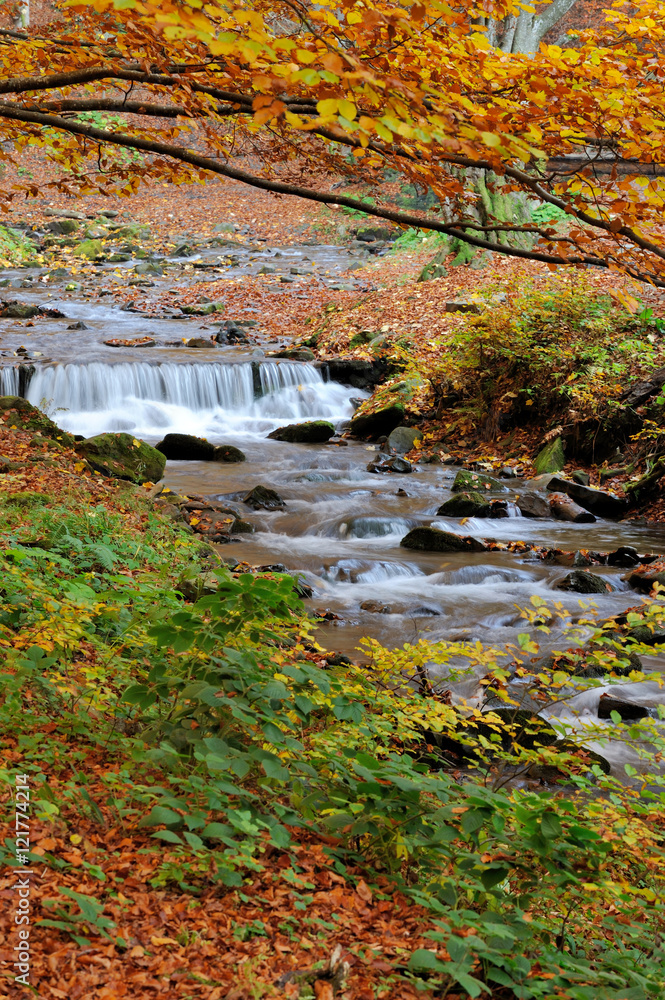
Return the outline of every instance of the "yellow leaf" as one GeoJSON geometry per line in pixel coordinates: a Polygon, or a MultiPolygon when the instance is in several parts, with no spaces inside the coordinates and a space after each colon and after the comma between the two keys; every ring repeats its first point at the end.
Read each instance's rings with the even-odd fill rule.
{"type": "Polygon", "coordinates": [[[295,55],[300,62],[305,64],[309,64],[315,61],[317,57],[317,53],[304,49],[296,49],[295,55]]]}
{"type": "Polygon", "coordinates": [[[346,17],[347,23],[352,24],[362,23],[362,15],[355,11],[350,11],[346,17]]]}
{"type": "Polygon", "coordinates": [[[342,99],[337,102],[337,107],[340,114],[349,121],[353,121],[355,118],[357,113],[357,109],[355,104],[349,101],[342,99]]]}
{"type": "Polygon", "coordinates": [[[76,846],[77,845],[81,843],[83,839],[81,835],[77,834],[72,834],[69,839],[72,844],[76,846]]]}
{"type": "Polygon", "coordinates": [[[169,937],[162,937],[154,935],[150,938],[151,943],[155,946],[170,945],[168,944],[175,945],[180,947],[179,942],[169,937]]]}
{"type": "Polygon", "coordinates": [[[325,116],[335,114],[338,108],[338,103],[337,99],[331,98],[322,100],[317,103],[317,110],[319,114],[325,116]]]}

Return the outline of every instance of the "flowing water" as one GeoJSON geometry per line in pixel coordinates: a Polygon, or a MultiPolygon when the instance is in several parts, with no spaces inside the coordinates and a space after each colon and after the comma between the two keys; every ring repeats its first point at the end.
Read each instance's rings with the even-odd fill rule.
{"type": "MultiPolygon", "coordinates": [[[[369,474],[367,464],[376,454],[376,446],[353,441],[299,446],[268,439],[269,432],[286,423],[322,418],[341,426],[351,417],[356,389],[325,381],[313,365],[284,361],[251,360],[233,348],[219,348],[215,361],[192,359],[192,353],[150,355],[150,361],[126,356],[113,365],[90,348],[90,336],[77,364],[71,343],[57,364],[44,364],[31,375],[25,394],[33,403],[43,405],[63,428],[86,437],[105,431],[127,431],[154,443],[170,431],[195,434],[240,447],[248,458],[243,464],[168,462],[164,482],[175,491],[203,494],[228,501],[255,525],[256,532],[219,549],[222,555],[255,565],[280,565],[303,576],[314,591],[309,607],[334,614],[318,631],[323,645],[358,657],[358,642],[370,634],[391,648],[419,639],[476,640],[498,647],[514,641],[525,625],[520,613],[534,594],[577,615],[593,604],[602,618],[641,602],[622,580],[624,569],[593,567],[614,586],[614,592],[589,598],[556,590],[568,569],[525,556],[502,552],[440,554],[401,549],[400,540],[414,525],[431,524],[455,532],[507,541],[522,540],[571,552],[581,548],[604,551],[631,544],[641,552],[665,552],[665,527],[605,521],[582,525],[522,518],[454,520],[436,517],[436,510],[450,494],[456,468],[438,465],[416,466],[412,475],[369,474]],[[258,483],[276,489],[286,502],[285,510],[252,512],[241,503],[243,494],[258,483]]],[[[612,693],[654,709],[663,699],[658,685],[623,685],[612,693]]],[[[576,726],[595,721],[601,687],[578,697],[570,722],[576,726]]],[[[1,392],[18,393],[19,381],[16,368],[1,368],[1,392]]],[[[565,643],[561,621],[556,619],[544,647],[559,648],[565,643]]],[[[529,483],[507,480],[505,498],[512,501],[529,483]]],[[[458,696],[478,694],[475,681],[455,689],[458,696]]],[[[664,668],[663,657],[645,657],[646,668],[664,668]]],[[[92,307],[85,303],[87,324],[92,307]]]]}

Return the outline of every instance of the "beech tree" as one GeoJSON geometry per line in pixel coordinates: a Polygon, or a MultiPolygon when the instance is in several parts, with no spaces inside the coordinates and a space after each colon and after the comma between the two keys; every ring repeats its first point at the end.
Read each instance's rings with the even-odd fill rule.
{"type": "MultiPolygon", "coordinates": [[[[496,49],[479,18],[521,18],[524,6],[509,0],[484,0],[458,11],[440,1],[320,0],[315,8],[295,0],[153,0],[69,0],[67,20],[44,33],[4,31],[0,34],[0,140],[4,157],[18,156],[26,145],[40,145],[63,168],[59,188],[72,193],[113,189],[130,195],[145,178],[201,182],[214,173],[275,193],[365,212],[368,216],[439,232],[478,248],[547,262],[618,269],[665,288],[665,242],[662,229],[664,153],[665,12],[658,0],[614,4],[601,31],[581,31],[576,48],[543,45],[530,55],[496,49]],[[518,191],[566,216],[563,225],[517,223],[473,211],[478,193],[467,177],[481,173],[489,190],[518,191]],[[438,202],[428,211],[404,210],[381,193],[386,169],[406,182],[430,191],[438,202]],[[353,184],[365,184],[373,199],[354,194],[353,184]],[[121,149],[137,151],[139,158],[116,155],[121,149]]],[[[20,192],[4,191],[5,202],[20,192]]]]}
{"type": "MultiPolygon", "coordinates": [[[[478,19],[478,24],[486,28],[488,40],[496,47],[507,53],[533,53],[537,51],[541,42],[548,33],[580,0],[544,0],[533,8],[519,11],[508,15],[502,19],[486,16],[478,19]]],[[[495,6],[488,3],[488,7],[495,6]]]]}

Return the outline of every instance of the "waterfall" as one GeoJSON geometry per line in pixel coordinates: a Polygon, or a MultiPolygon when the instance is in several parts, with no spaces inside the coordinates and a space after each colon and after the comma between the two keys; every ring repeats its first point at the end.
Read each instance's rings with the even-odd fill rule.
{"type": "MultiPolygon", "coordinates": [[[[233,365],[209,363],[193,364],[154,364],[129,362],[111,365],[96,363],[81,365],[69,364],[46,367],[36,371],[29,383],[27,397],[33,404],[45,399],[49,406],[73,411],[107,409],[128,398],[166,402],[197,410],[220,406],[224,408],[248,409],[254,401],[254,374],[252,363],[233,365]]],[[[259,365],[262,396],[301,383],[318,383],[322,381],[318,371],[310,365],[266,363],[259,365]]]]}
{"type": "Polygon", "coordinates": [[[237,434],[263,437],[281,423],[323,418],[338,422],[352,416],[348,389],[334,383],[324,383],[318,370],[309,364],[293,362],[207,363],[169,363],[124,362],[110,365],[101,363],[52,365],[39,368],[31,377],[26,394],[29,401],[42,407],[64,429],[87,436],[106,431],[125,431],[149,438],[158,438],[171,431],[196,434],[219,440],[230,430],[237,434]]]}
{"type": "Polygon", "coordinates": [[[19,367],[2,367],[0,370],[0,395],[4,395],[15,396],[19,395],[20,375],[19,367]]]}

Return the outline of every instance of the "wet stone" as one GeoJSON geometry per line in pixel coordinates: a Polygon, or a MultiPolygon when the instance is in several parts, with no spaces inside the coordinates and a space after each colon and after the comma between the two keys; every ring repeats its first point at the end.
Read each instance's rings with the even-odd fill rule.
{"type": "Polygon", "coordinates": [[[648,716],[648,710],[642,706],[626,702],[606,694],[602,694],[599,700],[598,715],[600,719],[610,719],[613,712],[615,712],[620,716],[622,721],[632,721],[641,719],[648,716]]]}
{"type": "Polygon", "coordinates": [[[243,496],[242,502],[254,509],[277,510],[286,508],[286,503],[278,493],[270,488],[261,485],[257,485],[243,496]]]}
{"type": "Polygon", "coordinates": [[[545,497],[533,492],[529,492],[519,496],[516,502],[522,516],[535,519],[540,518],[551,518],[551,513],[549,503],[545,497]]]}
{"type": "Polygon", "coordinates": [[[569,574],[565,578],[556,588],[560,590],[570,591],[583,594],[601,594],[613,592],[614,588],[603,578],[591,573],[586,572],[582,570],[575,570],[569,574]]]}
{"type": "Polygon", "coordinates": [[[486,551],[486,546],[478,540],[469,536],[460,536],[450,532],[446,532],[435,528],[422,526],[413,529],[401,539],[400,546],[404,548],[425,551],[456,552],[466,551],[473,552],[479,552],[486,551]]]}

